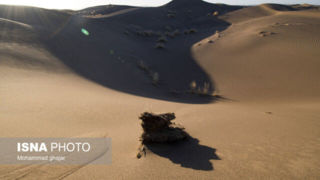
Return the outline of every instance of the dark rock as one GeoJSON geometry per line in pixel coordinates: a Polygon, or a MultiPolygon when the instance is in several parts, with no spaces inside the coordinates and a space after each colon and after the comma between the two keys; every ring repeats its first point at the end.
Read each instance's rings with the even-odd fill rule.
{"type": "Polygon", "coordinates": [[[175,114],[173,113],[160,114],[158,115],[150,113],[145,112],[139,117],[142,121],[143,134],[142,134],[141,138],[142,144],[159,143],[170,143],[178,141],[185,139],[190,136],[184,131],[184,127],[181,126],[171,122],[171,121],[175,119],[175,114]]]}

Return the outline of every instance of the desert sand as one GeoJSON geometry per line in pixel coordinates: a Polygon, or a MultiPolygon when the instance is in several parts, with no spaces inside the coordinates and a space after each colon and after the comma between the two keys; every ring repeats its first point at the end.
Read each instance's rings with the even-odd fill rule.
{"type": "Polygon", "coordinates": [[[197,0],[175,0],[163,6],[154,8],[107,5],[76,11],[49,10],[40,8],[0,5],[0,137],[112,137],[112,165],[55,166],[45,165],[0,165],[0,179],[320,179],[320,170],[320,13],[319,7],[308,5],[285,5],[267,4],[247,7],[208,3],[197,0]],[[174,112],[177,118],[176,122],[182,124],[192,138],[188,141],[172,145],[156,145],[149,149],[146,156],[140,159],[135,158],[142,130],[138,116],[145,111],[157,113],[174,112]],[[190,94],[190,85],[194,81],[202,93],[190,94]],[[84,28],[88,34],[81,33],[84,28]]]}

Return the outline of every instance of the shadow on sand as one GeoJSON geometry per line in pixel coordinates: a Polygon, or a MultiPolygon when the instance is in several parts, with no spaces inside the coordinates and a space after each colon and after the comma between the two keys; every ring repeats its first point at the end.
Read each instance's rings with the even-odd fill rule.
{"type": "Polygon", "coordinates": [[[193,2],[187,7],[180,3],[185,1],[175,1],[168,5],[155,8],[139,8],[133,11],[115,16],[104,18],[89,18],[78,15],[74,15],[69,19],[67,24],[52,36],[43,41],[46,45],[50,52],[75,72],[89,80],[109,88],[135,95],[140,96],[176,102],[196,104],[208,103],[221,99],[214,96],[200,96],[188,93],[191,82],[197,81],[197,88],[203,88],[205,84],[209,84],[208,94],[214,93],[215,89],[213,81],[205,71],[200,67],[192,56],[190,48],[195,43],[215,33],[216,30],[222,31],[227,28],[230,24],[218,18],[206,15],[216,9],[227,12],[241,8],[230,6],[209,4],[198,0],[193,2]],[[156,49],[155,46],[159,37],[155,35],[138,36],[136,32],[150,30],[153,32],[159,32],[164,34],[168,31],[173,31],[179,28],[180,34],[175,37],[167,37],[169,41],[165,43],[165,49],[156,49]],[[139,69],[138,64],[142,60],[151,70],[159,75],[159,86],[152,86],[152,77],[139,69]],[[197,32],[192,34],[184,34],[183,30],[196,28],[197,32]],[[176,12],[176,17],[172,19],[168,18],[166,13],[172,11],[176,12]],[[85,35],[80,31],[84,27],[90,34],[85,35]]]}
{"type": "Polygon", "coordinates": [[[180,164],[182,167],[189,168],[197,170],[201,170],[208,171],[214,170],[214,167],[210,160],[221,160],[216,153],[216,149],[203,145],[199,144],[199,140],[191,137],[188,140],[180,142],[164,145],[166,144],[156,144],[146,145],[149,150],[154,153],[162,157],[168,158],[171,161],[176,164],[180,164]]]}

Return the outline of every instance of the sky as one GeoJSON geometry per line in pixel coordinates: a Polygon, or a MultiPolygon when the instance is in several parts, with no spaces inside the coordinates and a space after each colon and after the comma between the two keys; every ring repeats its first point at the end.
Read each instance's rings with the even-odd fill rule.
{"type": "MultiPolygon", "coordinates": [[[[131,5],[138,6],[157,6],[165,4],[171,0],[0,0],[0,4],[23,5],[41,7],[51,9],[70,9],[77,10],[85,8],[99,5],[112,4],[131,5]]],[[[213,3],[221,3],[237,5],[253,5],[265,3],[291,4],[301,4],[305,3],[312,4],[316,4],[320,5],[320,0],[240,0],[204,0],[213,3]]]]}

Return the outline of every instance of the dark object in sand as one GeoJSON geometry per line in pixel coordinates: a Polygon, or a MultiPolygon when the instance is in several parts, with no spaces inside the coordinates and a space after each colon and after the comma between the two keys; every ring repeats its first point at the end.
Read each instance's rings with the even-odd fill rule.
{"type": "Polygon", "coordinates": [[[273,35],[276,34],[274,32],[262,31],[258,33],[260,34],[259,35],[262,37],[273,35]]]}
{"type": "Polygon", "coordinates": [[[143,134],[142,134],[141,138],[142,144],[159,143],[170,143],[178,141],[185,139],[190,135],[184,131],[184,127],[181,126],[171,122],[171,121],[175,119],[175,114],[173,113],[160,114],[158,115],[146,112],[139,117],[142,121],[143,134]]]}

